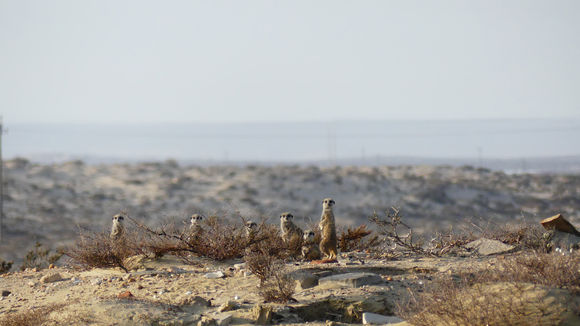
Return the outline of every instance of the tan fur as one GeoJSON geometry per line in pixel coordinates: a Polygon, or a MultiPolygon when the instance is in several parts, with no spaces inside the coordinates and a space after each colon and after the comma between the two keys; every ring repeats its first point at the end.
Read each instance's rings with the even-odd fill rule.
{"type": "Polygon", "coordinates": [[[301,251],[303,259],[308,260],[319,260],[321,257],[321,253],[318,245],[314,241],[314,232],[310,230],[305,230],[303,240],[303,245],[301,251]]]}
{"type": "Polygon", "coordinates": [[[332,207],[335,203],[332,198],[327,198],[323,200],[323,209],[321,219],[319,225],[321,232],[321,241],[319,245],[321,251],[326,257],[326,259],[335,260],[337,256],[337,238],[336,231],[335,220],[333,212],[332,207]]]}
{"type": "Polygon", "coordinates": [[[124,238],[125,230],[123,222],[126,217],[125,213],[122,212],[118,214],[113,216],[112,220],[113,220],[112,228],[111,229],[110,238],[115,241],[119,241],[123,239],[124,238]]]}
{"type": "Polygon", "coordinates": [[[203,219],[203,216],[200,214],[193,214],[190,219],[190,223],[189,230],[191,234],[199,233],[202,232],[202,227],[201,223],[203,219]]]}
{"type": "Polygon", "coordinates": [[[287,243],[294,239],[302,239],[303,235],[303,231],[297,226],[293,222],[293,216],[290,212],[285,212],[280,215],[281,223],[281,229],[282,239],[287,243]]]}

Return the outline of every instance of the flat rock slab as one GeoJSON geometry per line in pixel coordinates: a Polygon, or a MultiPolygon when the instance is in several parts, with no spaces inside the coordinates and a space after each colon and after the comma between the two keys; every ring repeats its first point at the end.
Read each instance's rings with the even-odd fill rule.
{"type": "Polygon", "coordinates": [[[558,214],[556,215],[545,219],[540,222],[545,229],[550,230],[554,230],[571,234],[578,236],[580,236],[580,232],[569,222],[564,218],[562,214],[558,214]]]}
{"type": "Polygon", "coordinates": [[[507,253],[515,249],[515,247],[510,245],[505,244],[500,241],[483,238],[476,240],[471,242],[465,245],[465,247],[471,249],[475,249],[479,254],[484,255],[491,255],[498,254],[507,253]]]}
{"type": "Polygon", "coordinates": [[[348,287],[355,288],[360,287],[366,285],[373,285],[383,283],[382,279],[379,275],[372,273],[364,273],[348,273],[335,275],[321,278],[319,281],[319,286],[324,287],[348,287]]]}
{"type": "Polygon", "coordinates": [[[405,321],[395,316],[387,316],[369,312],[364,312],[362,316],[362,320],[363,324],[368,325],[378,324],[381,325],[391,325],[405,321]]]}

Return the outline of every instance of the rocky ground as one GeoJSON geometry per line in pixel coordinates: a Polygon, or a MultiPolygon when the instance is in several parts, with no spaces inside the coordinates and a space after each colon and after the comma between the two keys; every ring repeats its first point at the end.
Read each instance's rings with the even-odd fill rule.
{"type": "Polygon", "coordinates": [[[15,159],[5,162],[5,205],[4,238],[0,245],[0,259],[20,261],[36,240],[51,248],[71,244],[78,233],[78,227],[99,230],[108,228],[113,215],[124,208],[132,217],[151,225],[158,225],[161,221],[173,219],[179,223],[185,222],[192,213],[216,214],[240,223],[240,216],[256,220],[266,219],[268,223],[277,224],[279,212],[293,211],[296,223],[303,227],[319,219],[321,199],[330,195],[337,201],[335,211],[339,226],[369,224],[368,219],[375,211],[381,213],[393,205],[401,208],[405,220],[418,231],[445,229],[467,219],[496,220],[506,222],[523,218],[534,221],[562,212],[572,223],[580,224],[580,175],[512,174],[470,167],[392,166],[372,167],[259,166],[236,167],[232,166],[201,167],[197,166],[180,166],[174,161],[150,163],[91,165],[78,161],[55,164],[34,164],[22,159],[15,159]]]}
{"type": "MultiPolygon", "coordinates": [[[[286,264],[286,272],[295,280],[296,292],[293,297],[297,301],[284,304],[265,303],[259,292],[259,279],[251,274],[241,260],[217,262],[199,258],[196,265],[185,264],[171,255],[157,260],[147,259],[140,261],[136,270],[126,273],[118,269],[101,269],[81,270],[63,267],[40,270],[33,269],[0,275],[0,321],[9,314],[29,314],[43,307],[58,305],[54,312],[45,314],[45,325],[239,325],[260,323],[260,312],[265,323],[328,325],[368,323],[367,319],[381,318],[394,324],[408,325],[399,318],[397,305],[405,305],[413,293],[420,293],[435,279],[486,270],[493,271],[503,261],[526,253],[501,251],[493,255],[469,254],[443,258],[411,257],[396,259],[373,258],[363,253],[343,253],[337,263],[315,264],[308,262],[295,262],[286,264]],[[375,313],[381,316],[367,314],[375,313]]],[[[580,320],[579,315],[564,317],[564,325],[573,325],[580,320]]],[[[580,296],[567,294],[566,300],[580,304],[580,296]]],[[[544,293],[551,306],[560,305],[559,301],[544,293]]],[[[580,260],[579,255],[571,255],[570,259],[580,260]]],[[[524,325],[534,325],[531,319],[524,325]]],[[[561,310],[558,316],[564,316],[561,310]]]]}

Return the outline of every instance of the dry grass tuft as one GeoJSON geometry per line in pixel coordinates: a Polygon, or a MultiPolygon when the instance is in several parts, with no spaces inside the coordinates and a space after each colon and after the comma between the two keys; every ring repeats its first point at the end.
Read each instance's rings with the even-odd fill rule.
{"type": "Polygon", "coordinates": [[[27,268],[37,268],[41,269],[48,268],[50,264],[54,264],[63,256],[64,252],[60,250],[53,254],[50,253],[50,249],[44,248],[40,242],[36,242],[34,248],[27,253],[21,266],[19,270],[24,270],[27,268]]]}
{"type": "Polygon", "coordinates": [[[49,316],[52,312],[60,310],[65,306],[65,304],[54,304],[32,310],[15,313],[9,313],[4,316],[0,319],[0,326],[20,326],[41,325],[45,323],[49,320],[49,316]]]}

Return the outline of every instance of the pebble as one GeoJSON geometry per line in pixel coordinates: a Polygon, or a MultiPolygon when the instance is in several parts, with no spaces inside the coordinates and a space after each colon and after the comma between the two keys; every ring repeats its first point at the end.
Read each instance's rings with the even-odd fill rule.
{"type": "Polygon", "coordinates": [[[127,299],[132,298],[134,297],[132,293],[129,291],[124,291],[126,292],[122,292],[117,295],[118,298],[121,299],[127,299]]]}
{"type": "Polygon", "coordinates": [[[62,278],[60,274],[58,273],[51,273],[42,277],[40,280],[43,283],[51,283],[56,282],[62,280],[62,278]]]}

